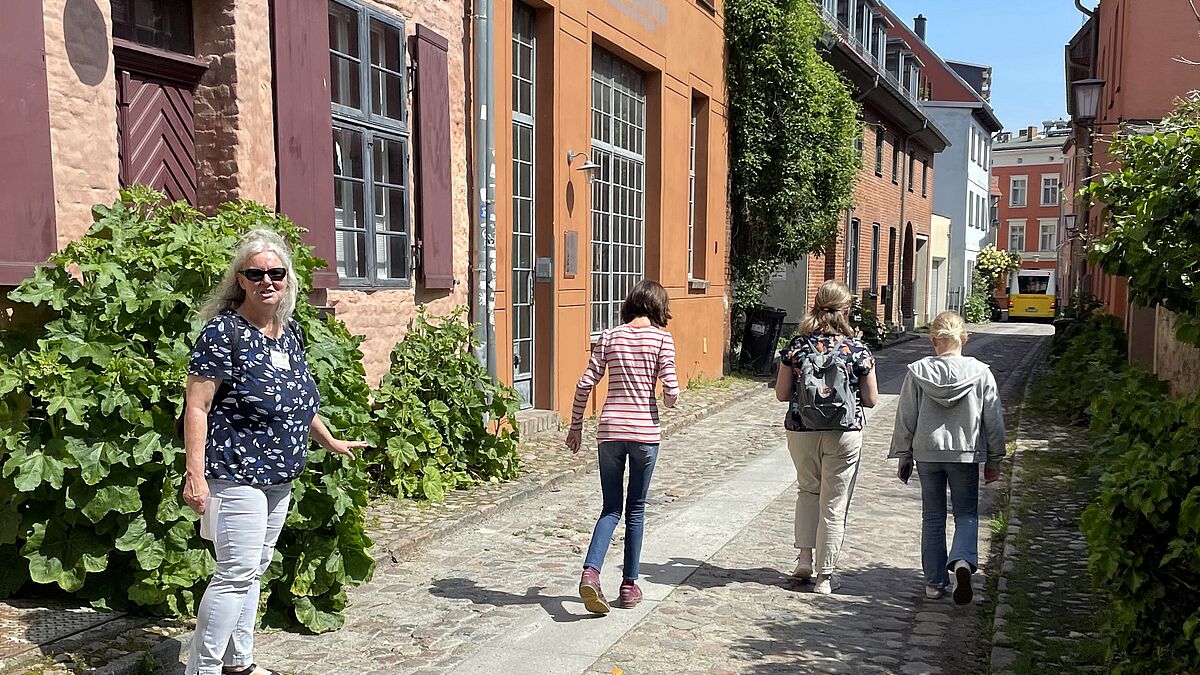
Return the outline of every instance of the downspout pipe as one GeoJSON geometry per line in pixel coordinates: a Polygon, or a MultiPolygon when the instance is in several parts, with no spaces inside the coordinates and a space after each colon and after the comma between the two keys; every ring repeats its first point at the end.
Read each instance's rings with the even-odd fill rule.
{"type": "Polygon", "coordinates": [[[1082,5],[1082,0],[1075,0],[1075,7],[1082,13],[1089,17],[1094,16],[1095,12],[1094,10],[1090,10],[1082,5]]]}
{"type": "Polygon", "coordinates": [[[494,203],[495,188],[494,175],[494,136],[493,109],[494,105],[492,30],[492,0],[476,0],[472,16],[473,26],[472,42],[473,46],[472,63],[474,111],[473,157],[473,214],[475,218],[474,278],[471,313],[474,322],[475,354],[476,360],[487,368],[489,374],[495,380],[494,277],[495,254],[494,203]]]}

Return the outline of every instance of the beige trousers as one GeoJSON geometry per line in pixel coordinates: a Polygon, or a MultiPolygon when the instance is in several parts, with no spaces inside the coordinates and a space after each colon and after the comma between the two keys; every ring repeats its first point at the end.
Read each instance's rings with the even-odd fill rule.
{"type": "Polygon", "coordinates": [[[787,431],[788,447],[797,474],[797,495],[794,522],[795,548],[815,549],[813,556],[814,572],[818,574],[832,574],[836,567],[845,532],[845,523],[856,480],[863,434],[859,431],[823,431],[801,432],[787,431]]]}

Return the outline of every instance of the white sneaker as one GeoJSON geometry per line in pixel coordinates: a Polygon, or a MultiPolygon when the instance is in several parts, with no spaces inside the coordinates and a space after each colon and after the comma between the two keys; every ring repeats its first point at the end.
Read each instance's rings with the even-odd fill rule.
{"type": "Polygon", "coordinates": [[[934,600],[942,598],[944,594],[944,589],[936,586],[925,586],[925,595],[927,599],[934,600]]]}
{"type": "Polygon", "coordinates": [[[796,565],[792,575],[806,583],[809,581],[813,574],[812,555],[812,549],[801,549],[799,554],[796,557],[796,565]]]}
{"type": "Polygon", "coordinates": [[[841,587],[840,579],[834,577],[830,574],[821,574],[817,576],[814,591],[820,594],[827,595],[832,593],[841,587]]]}
{"type": "Polygon", "coordinates": [[[963,560],[959,560],[954,563],[953,570],[956,583],[953,594],[954,602],[960,605],[965,605],[970,603],[973,597],[973,591],[971,581],[971,566],[963,560]]]}

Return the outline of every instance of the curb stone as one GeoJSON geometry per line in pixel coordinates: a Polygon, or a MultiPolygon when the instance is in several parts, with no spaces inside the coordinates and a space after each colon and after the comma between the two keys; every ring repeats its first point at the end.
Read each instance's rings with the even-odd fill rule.
{"type": "MultiPolygon", "coordinates": [[[[1013,514],[1014,495],[1020,489],[1023,481],[1023,456],[1019,440],[1015,445],[1009,481],[1007,488],[1009,518],[1000,557],[1000,566],[996,602],[993,617],[990,642],[992,646],[989,658],[989,672],[993,675],[1010,675],[1014,673],[1012,667],[1018,655],[1011,647],[1011,641],[1006,634],[1007,618],[1013,609],[1009,601],[1008,580],[1015,570],[1016,560],[1019,554],[1015,541],[1021,530],[1021,520],[1013,514]]],[[[1026,376],[1022,400],[1019,408],[1023,408],[1032,390],[1034,379],[1030,371],[1026,376]]],[[[1048,353],[1051,343],[1047,342],[1041,349],[1034,351],[1022,364],[1023,368],[1031,361],[1048,353]]],[[[1020,439],[1022,426],[1018,417],[1018,422],[1012,434],[1013,440],[1020,439]]]]}

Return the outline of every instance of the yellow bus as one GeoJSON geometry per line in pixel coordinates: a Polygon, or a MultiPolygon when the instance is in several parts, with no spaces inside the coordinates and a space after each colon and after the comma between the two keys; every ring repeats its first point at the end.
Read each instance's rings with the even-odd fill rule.
{"type": "Polygon", "coordinates": [[[1055,271],[1051,269],[1021,269],[1011,274],[1009,293],[1009,319],[1015,319],[1023,317],[1032,318],[1054,318],[1056,314],[1056,304],[1055,271]]]}

